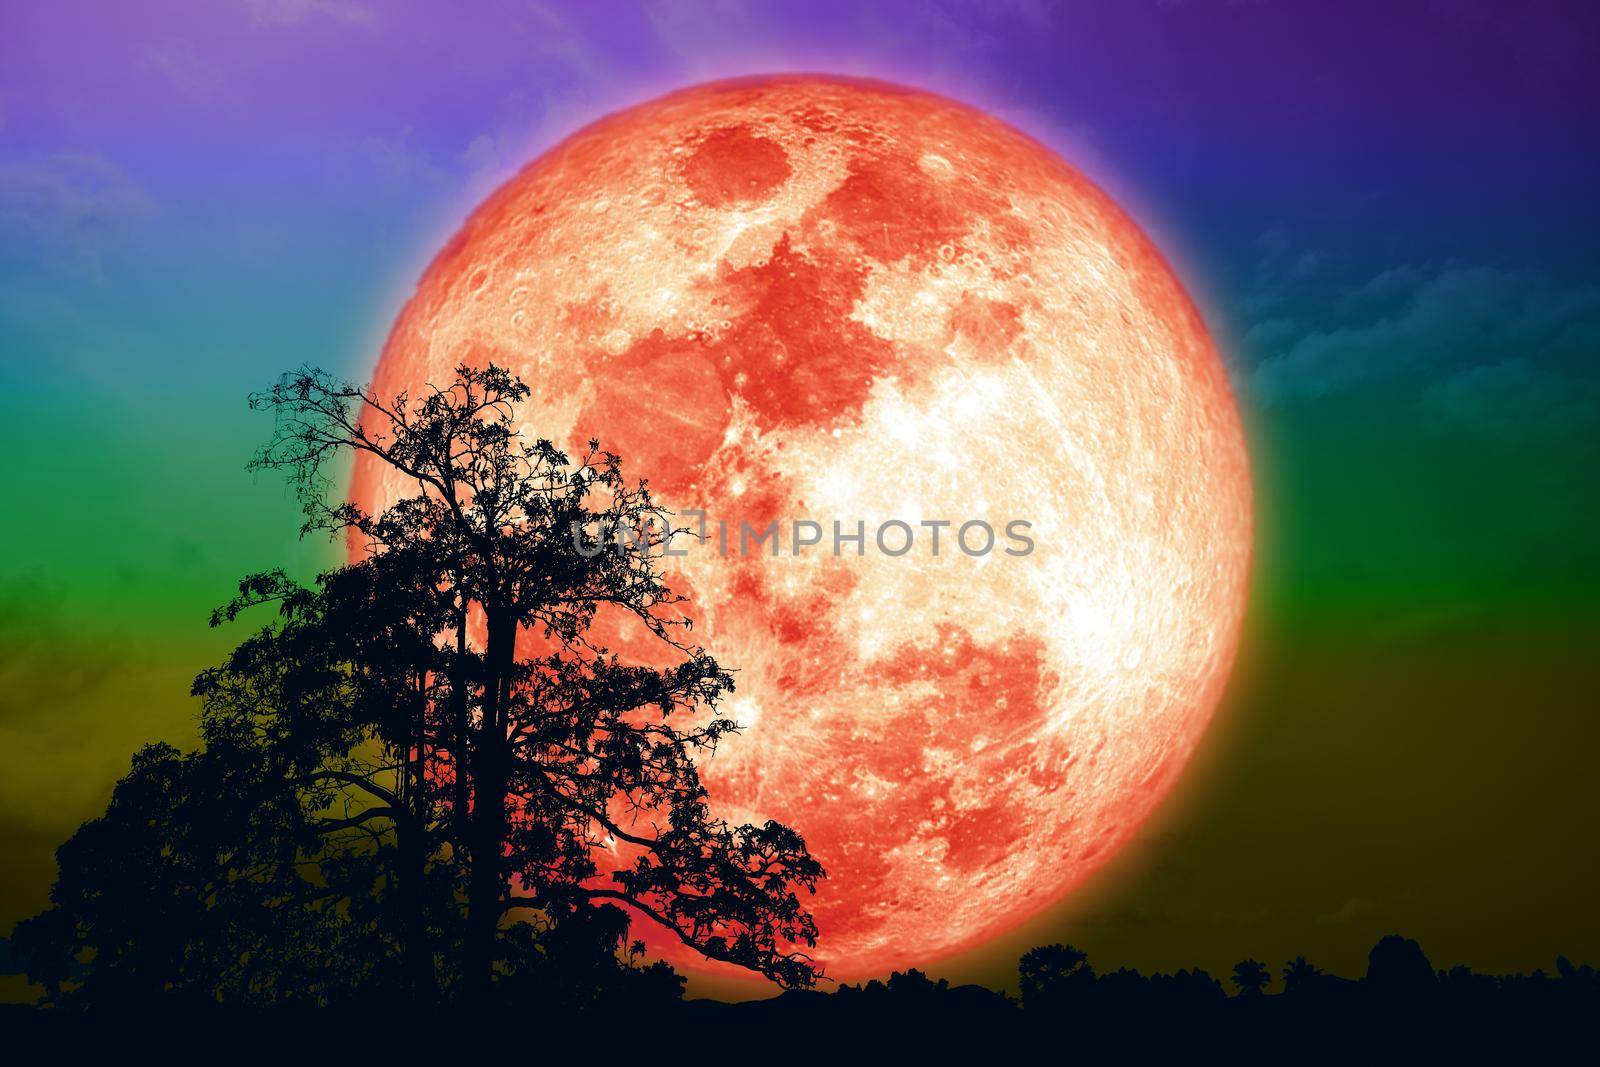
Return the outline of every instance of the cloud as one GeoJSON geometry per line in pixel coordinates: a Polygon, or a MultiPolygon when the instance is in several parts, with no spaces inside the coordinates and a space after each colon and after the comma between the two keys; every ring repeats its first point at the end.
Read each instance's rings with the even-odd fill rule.
{"type": "Polygon", "coordinates": [[[475,135],[460,154],[458,163],[466,172],[465,185],[474,198],[481,197],[514,174],[542,152],[593,121],[605,108],[596,105],[595,97],[580,87],[567,91],[548,91],[533,99],[520,95],[507,102],[507,117],[492,131],[475,135]]]}
{"type": "Polygon", "coordinates": [[[1300,327],[1296,319],[1289,317],[1276,317],[1262,320],[1250,327],[1243,339],[1246,345],[1256,348],[1271,348],[1291,340],[1299,335],[1300,327]]]}
{"type": "Polygon", "coordinates": [[[1082,121],[994,95],[1016,60],[1004,47],[1010,31],[1044,31],[1058,18],[1055,0],[924,0],[911,20],[870,4],[831,8],[822,23],[803,9],[764,0],[657,0],[641,5],[631,33],[620,35],[604,9],[531,0],[520,5],[500,30],[542,74],[505,97],[491,121],[474,131],[455,163],[468,173],[467,187],[475,192],[510,174],[540,151],[601,115],[690,82],[783,70],[828,71],[910,81],[975,101],[1059,149],[1075,163],[1101,179],[1107,167],[1093,144],[1097,132],[1082,121]]]}
{"type": "Polygon", "coordinates": [[[1299,285],[1317,273],[1324,260],[1324,255],[1316,250],[1303,250],[1296,247],[1288,230],[1281,228],[1272,228],[1259,235],[1255,242],[1259,255],[1255,270],[1254,291],[1241,302],[1244,309],[1251,314],[1267,313],[1281,307],[1299,285]]]}
{"type": "Polygon", "coordinates": [[[1470,397],[1514,391],[1525,400],[1557,398],[1563,383],[1582,390],[1592,387],[1592,364],[1600,349],[1600,285],[1563,286],[1539,273],[1478,266],[1452,266],[1438,269],[1404,267],[1386,271],[1341,293],[1333,309],[1346,324],[1295,332],[1272,320],[1260,322],[1247,337],[1269,351],[1250,379],[1257,394],[1270,402],[1345,394],[1371,387],[1435,388],[1433,404],[1466,411],[1470,397]]]}
{"type": "Polygon", "coordinates": [[[1380,913],[1379,905],[1372,899],[1362,897],[1348,898],[1331,912],[1318,916],[1317,921],[1323,923],[1342,925],[1365,920],[1380,913]]]}
{"type": "Polygon", "coordinates": [[[291,26],[314,17],[324,17],[338,22],[352,25],[371,26],[378,21],[373,11],[358,4],[344,0],[246,0],[246,6],[250,13],[253,26],[291,26]]]}
{"type": "Polygon", "coordinates": [[[410,141],[413,131],[407,126],[395,137],[389,138],[374,136],[366,136],[358,144],[357,158],[364,170],[386,185],[393,187],[421,186],[427,188],[439,188],[448,184],[449,175],[424,152],[411,148],[410,141]]]}
{"type": "Polygon", "coordinates": [[[1125,904],[1100,910],[1083,913],[1072,918],[1074,926],[1083,928],[1102,927],[1123,930],[1171,925],[1175,918],[1166,912],[1147,908],[1134,904],[1125,904]]]}
{"type": "Polygon", "coordinates": [[[160,74],[181,91],[197,95],[213,90],[222,80],[221,71],[198,52],[192,44],[183,40],[171,40],[145,47],[142,54],[143,64],[160,74]]]}
{"type": "Polygon", "coordinates": [[[1464,428],[1490,435],[1527,434],[1556,438],[1577,433],[1600,422],[1600,408],[1593,391],[1584,389],[1571,378],[1545,369],[1521,357],[1471,368],[1424,389],[1421,400],[1424,413],[1446,426],[1464,428]]]}
{"type": "MultiPolygon", "coordinates": [[[[574,25],[569,13],[565,13],[548,4],[532,2],[525,11],[536,21],[535,31],[530,35],[532,47],[537,55],[563,66],[572,80],[595,82],[611,77],[613,72],[578,27],[574,25]]],[[[649,15],[654,21],[653,11],[649,15]]]]}
{"type": "Polygon", "coordinates": [[[98,276],[103,248],[152,212],[151,200],[119,167],[97,156],[77,153],[64,153],[33,161],[0,164],[0,246],[51,268],[86,271],[98,276]]]}
{"type": "Polygon", "coordinates": [[[1058,21],[1058,4],[1052,0],[919,0],[912,18],[896,7],[866,3],[824,5],[825,11],[762,0],[657,0],[643,8],[661,59],[671,65],[678,81],[786,70],[822,70],[908,81],[994,106],[1006,101],[994,99],[996,86],[1009,85],[1017,61],[1013,45],[1016,32],[1047,36],[1058,21]]]}

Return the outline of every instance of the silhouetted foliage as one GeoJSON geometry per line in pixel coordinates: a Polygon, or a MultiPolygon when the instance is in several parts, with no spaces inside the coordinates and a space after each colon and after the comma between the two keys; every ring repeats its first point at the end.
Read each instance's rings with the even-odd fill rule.
{"type": "Polygon", "coordinates": [[[1417,941],[1396,935],[1389,935],[1380,940],[1370,952],[1366,980],[1374,990],[1393,996],[1412,996],[1432,990],[1437,982],[1434,970],[1417,941]]]}
{"type": "Polygon", "coordinates": [[[1256,960],[1241,961],[1229,977],[1238,994],[1229,998],[1219,982],[1200,970],[1145,976],[1126,967],[1095,978],[1083,953],[1064,945],[1044,946],[1021,957],[1018,972],[1028,1044],[1048,1045],[1053,1028],[1071,1019],[1078,1042],[1100,1051],[1125,1052],[1130,1048],[1186,1048],[1196,1040],[1255,1040],[1267,1047],[1275,1038],[1318,1033],[1317,1056],[1368,1061],[1393,1059],[1403,1051],[1468,1049],[1482,1056],[1491,1040],[1526,1053],[1532,1047],[1565,1049],[1591,1042],[1591,1022],[1600,1006],[1600,983],[1593,968],[1576,966],[1564,957],[1557,960],[1558,980],[1543,974],[1484,976],[1459,966],[1435,976],[1417,942],[1391,935],[1374,946],[1365,978],[1353,980],[1326,973],[1299,956],[1283,965],[1284,993],[1269,995],[1270,971],[1256,960]],[[1161,1033],[1149,1031],[1151,1020],[1161,1020],[1161,1033]],[[1091,1032],[1081,1029],[1088,1019],[1097,1027],[1091,1032]]]}
{"type": "Polygon", "coordinates": [[[1248,959],[1235,964],[1230,981],[1241,996],[1257,996],[1262,994],[1271,981],[1271,975],[1266,966],[1252,959],[1248,959]]]}
{"type": "MultiPolygon", "coordinates": [[[[1082,951],[1059,943],[1030,950],[1018,963],[1021,1004],[978,986],[951,986],[917,971],[897,972],[886,979],[841,987],[835,995],[794,994],[742,1006],[690,1001],[683,1009],[715,1021],[722,1035],[755,1039],[774,1030],[826,1034],[831,1041],[874,1042],[886,1052],[902,1058],[908,1049],[928,1050],[950,1058],[953,1050],[974,1043],[990,1058],[1000,1049],[1034,1052],[1139,1060],[1157,1052],[1205,1059],[1227,1049],[1279,1050],[1294,1041],[1312,1061],[1385,1062],[1398,1059],[1430,1063],[1449,1051],[1482,1059],[1494,1049],[1513,1062],[1530,1058],[1536,1049],[1592,1051],[1592,1023],[1600,998],[1593,969],[1558,960],[1559,979],[1542,975],[1478,976],[1461,967],[1427,987],[1413,987],[1413,997],[1396,999],[1381,973],[1354,981],[1324,972],[1299,957],[1283,965],[1286,992],[1272,995],[1268,968],[1248,959],[1238,970],[1238,994],[1230,997],[1219,980],[1198,969],[1148,975],[1124,967],[1098,976],[1082,951]]],[[[1399,947],[1410,956],[1403,939],[1386,939],[1379,959],[1399,947]]]]}
{"type": "Polygon", "coordinates": [[[1311,963],[1303,956],[1297,956],[1282,967],[1282,975],[1286,993],[1293,994],[1307,991],[1315,987],[1318,981],[1325,977],[1322,971],[1311,963]]]}
{"type": "Polygon", "coordinates": [[[655,561],[673,529],[644,486],[625,482],[617,459],[596,449],[574,462],[547,441],[525,441],[514,428],[526,386],[492,365],[416,397],[381,398],[311,370],[287,377],[252,403],[277,415],[276,432],[255,465],[288,472],[306,510],[306,528],[352,539],[359,557],[303,588],[279,570],[250,576],[211,620],[219,626],[254,610],[273,609],[273,618],[197,681],[203,749],[186,755],[161,744],[141,750],[106,811],[63,845],[51,909],[18,928],[16,941],[53,1001],[125,1005],[153,997],[264,1006],[400,996],[422,1006],[452,995],[479,1006],[518,992],[577,1007],[620,987],[633,995],[678,997],[682,985],[665,965],[643,966],[628,918],[642,915],[705,955],[749,968],[787,986],[810,986],[819,973],[804,950],[815,943],[815,925],[798,897],[824,875],[796,832],[778,823],[732,826],[712,816],[693,760],[739,728],[716,710],[733,677],[687,637],[689,621],[655,561]],[[356,453],[383,471],[398,498],[377,515],[327,497],[330,463],[356,453]],[[615,872],[598,870],[594,856],[609,849],[621,858],[615,872]],[[605,644],[609,634],[644,661],[627,663],[605,644]],[[632,536],[583,538],[578,530],[627,530],[632,536]]]}
{"type": "Polygon", "coordinates": [[[1022,957],[1019,963],[1020,992],[1024,1005],[1045,1009],[1057,1001],[1089,986],[1094,980],[1093,969],[1088,965],[1086,954],[1071,945],[1053,944],[1032,949],[1022,957]]]}

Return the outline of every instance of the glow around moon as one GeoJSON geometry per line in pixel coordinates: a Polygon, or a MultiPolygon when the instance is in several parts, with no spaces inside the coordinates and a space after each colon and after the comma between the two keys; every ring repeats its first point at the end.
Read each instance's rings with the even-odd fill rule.
{"type": "MultiPolygon", "coordinates": [[[[395,327],[375,375],[381,394],[447,378],[454,364],[500,362],[534,389],[528,431],[574,447],[595,435],[669,507],[754,526],[814,518],[828,531],[820,547],[797,554],[695,552],[674,563],[678,586],[692,597],[697,638],[737,673],[732,713],[748,727],[702,766],[717,811],[732,820],[776,818],[800,829],[831,875],[815,901],[828,973],[842,979],[920,963],[979,944],[1059,900],[1119,849],[1173,785],[1217,704],[1235,652],[1251,551],[1250,477],[1233,397],[1201,318],[1159,254],[1117,205],[1047,149],[988,116],[939,97],[875,83],[777,77],[695,87],[602,120],[545,154],[484,203],[432,264],[395,327]],[[923,520],[1030,522],[1031,554],[968,556],[946,540],[933,556],[923,520]],[[890,519],[918,529],[916,548],[896,558],[875,550],[871,532],[890,519]],[[832,522],[867,529],[867,551],[832,554],[832,522]]],[[[357,501],[379,507],[403,490],[360,465],[352,487],[357,501]]]]}

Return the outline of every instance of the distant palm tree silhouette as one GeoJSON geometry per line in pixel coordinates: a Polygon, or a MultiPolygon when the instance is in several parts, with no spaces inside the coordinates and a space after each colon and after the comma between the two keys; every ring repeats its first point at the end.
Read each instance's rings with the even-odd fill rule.
{"type": "Polygon", "coordinates": [[[1318,979],[1324,977],[1324,972],[1309,962],[1302,954],[1285,964],[1281,971],[1285,986],[1285,991],[1292,994],[1310,989],[1318,979]]]}
{"type": "Polygon", "coordinates": [[[1271,981],[1271,975],[1266,966],[1252,959],[1247,959],[1236,964],[1233,969],[1231,981],[1241,996],[1260,996],[1271,981]]]}

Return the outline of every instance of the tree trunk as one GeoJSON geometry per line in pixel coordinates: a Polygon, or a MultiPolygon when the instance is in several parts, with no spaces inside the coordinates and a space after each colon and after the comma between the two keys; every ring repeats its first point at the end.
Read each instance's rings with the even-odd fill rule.
{"type": "Polygon", "coordinates": [[[489,615],[482,713],[473,754],[473,804],[464,983],[469,1008],[487,1007],[491,997],[499,927],[508,883],[504,860],[508,827],[506,800],[510,753],[504,717],[514,663],[516,622],[513,618],[498,613],[489,615]]]}
{"type": "MultiPolygon", "coordinates": [[[[471,748],[471,732],[468,691],[469,687],[468,608],[464,594],[457,594],[461,597],[456,618],[456,654],[452,662],[453,673],[450,680],[451,694],[452,743],[450,749],[452,758],[454,802],[451,819],[463,828],[467,822],[470,805],[470,769],[467,755],[471,748]]],[[[459,572],[455,575],[456,586],[460,589],[462,578],[459,572]]]]}
{"type": "Polygon", "coordinates": [[[399,867],[398,892],[402,914],[402,960],[407,987],[407,995],[414,1011],[431,1010],[435,993],[435,984],[432,947],[428,944],[426,919],[423,913],[424,901],[423,886],[426,864],[420,829],[410,817],[403,817],[397,822],[396,832],[399,867]]]}
{"type": "Polygon", "coordinates": [[[399,794],[401,811],[395,822],[398,885],[397,893],[401,910],[402,964],[409,1002],[414,1012],[426,1012],[432,1010],[437,994],[433,949],[428,938],[425,885],[428,854],[427,823],[430,804],[425,733],[420,709],[427,694],[428,675],[422,671],[415,680],[418,713],[414,715],[402,752],[399,794]]]}

